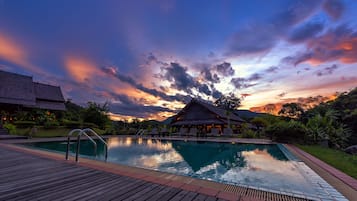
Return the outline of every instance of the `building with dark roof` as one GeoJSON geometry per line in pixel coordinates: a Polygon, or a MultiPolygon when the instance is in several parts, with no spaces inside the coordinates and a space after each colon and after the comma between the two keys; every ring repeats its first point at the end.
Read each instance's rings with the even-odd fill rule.
{"type": "Polygon", "coordinates": [[[0,110],[11,111],[26,109],[36,108],[50,110],[65,110],[64,99],[63,95],[59,86],[55,86],[39,83],[33,82],[32,77],[17,74],[3,71],[0,70],[0,110]]]}
{"type": "Polygon", "coordinates": [[[228,113],[225,109],[215,106],[209,103],[204,102],[196,99],[192,99],[171,121],[171,126],[180,127],[195,127],[200,128],[202,132],[210,132],[211,128],[218,128],[222,131],[224,128],[228,127],[228,122],[230,125],[239,126],[245,121],[238,116],[233,112],[228,113]]]}

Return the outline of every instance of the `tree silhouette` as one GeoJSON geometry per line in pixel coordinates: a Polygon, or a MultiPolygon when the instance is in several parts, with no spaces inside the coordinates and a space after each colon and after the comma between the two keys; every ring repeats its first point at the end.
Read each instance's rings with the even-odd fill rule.
{"type": "Polygon", "coordinates": [[[232,93],[227,94],[229,95],[223,95],[218,99],[216,100],[214,104],[217,106],[226,110],[226,113],[228,122],[228,126],[230,129],[230,116],[231,112],[239,107],[240,107],[241,103],[241,99],[237,97],[232,93]]]}

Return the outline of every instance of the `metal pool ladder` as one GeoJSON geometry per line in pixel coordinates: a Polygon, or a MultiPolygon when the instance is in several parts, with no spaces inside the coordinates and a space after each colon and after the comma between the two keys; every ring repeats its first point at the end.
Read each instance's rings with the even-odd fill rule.
{"type": "Polygon", "coordinates": [[[88,135],[87,132],[88,132],[94,135],[104,144],[105,148],[105,161],[107,161],[108,151],[108,145],[105,140],[101,137],[93,130],[89,128],[85,128],[87,129],[74,129],[68,133],[67,139],[67,143],[65,159],[68,160],[69,156],[70,142],[70,138],[74,133],[78,132],[77,138],[77,142],[76,151],[75,161],[78,162],[78,158],[80,149],[80,140],[82,135],[86,136],[93,144],[94,145],[95,155],[97,152],[97,144],[93,139],[93,138],[88,135]]]}

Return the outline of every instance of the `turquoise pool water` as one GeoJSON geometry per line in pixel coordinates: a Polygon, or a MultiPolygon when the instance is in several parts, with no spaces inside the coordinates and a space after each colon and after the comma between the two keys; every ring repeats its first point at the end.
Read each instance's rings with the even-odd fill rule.
{"type": "MultiPolygon", "coordinates": [[[[314,193],[314,189],[296,165],[296,161],[291,161],[286,158],[284,154],[277,145],[238,144],[209,142],[183,141],[173,141],[142,139],[121,138],[109,138],[107,141],[109,146],[108,161],[109,162],[144,168],[197,178],[231,184],[239,185],[285,192],[300,192],[303,194],[310,194],[314,193]]],[[[86,157],[104,160],[104,147],[98,140],[98,149],[97,154],[93,154],[93,145],[88,141],[81,141],[81,157],[86,157]]],[[[28,146],[65,153],[66,147],[66,142],[43,142],[39,143],[25,144],[28,146]]],[[[76,146],[73,142],[70,149],[73,155],[76,146]]]]}

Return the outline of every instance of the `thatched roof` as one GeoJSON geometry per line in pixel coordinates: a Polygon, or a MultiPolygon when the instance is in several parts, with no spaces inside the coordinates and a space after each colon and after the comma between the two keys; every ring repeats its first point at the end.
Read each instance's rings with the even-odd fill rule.
{"type": "MultiPolygon", "coordinates": [[[[228,116],[226,110],[224,109],[213,105],[196,99],[193,99],[193,101],[197,103],[202,105],[208,109],[212,112],[220,116],[221,118],[228,119],[228,116]]],[[[235,114],[236,113],[231,112],[229,115],[229,119],[232,120],[243,122],[246,122],[235,114]]]]}
{"type": "Polygon", "coordinates": [[[40,83],[34,83],[32,77],[17,74],[3,71],[0,70],[0,103],[19,105],[30,108],[37,108],[53,110],[65,110],[64,99],[60,87],[56,86],[48,85],[40,83]]]}
{"type": "Polygon", "coordinates": [[[11,73],[3,71],[0,70],[0,103],[14,104],[21,105],[25,105],[34,106],[35,104],[35,96],[33,84],[32,77],[11,73]]]}
{"type": "Polygon", "coordinates": [[[197,125],[220,124],[227,124],[229,118],[231,124],[239,124],[245,121],[232,112],[228,117],[226,110],[220,108],[213,105],[196,99],[192,99],[191,102],[186,105],[175,117],[172,121],[172,125],[178,126],[185,125],[197,125]],[[191,113],[190,118],[188,118],[184,115],[191,113]],[[202,108],[197,111],[197,107],[202,108]],[[194,113],[194,115],[191,114],[194,113]]]}
{"type": "Polygon", "coordinates": [[[55,86],[39,83],[34,83],[34,84],[36,99],[46,100],[63,102],[65,101],[60,88],[59,86],[55,86]]]}

